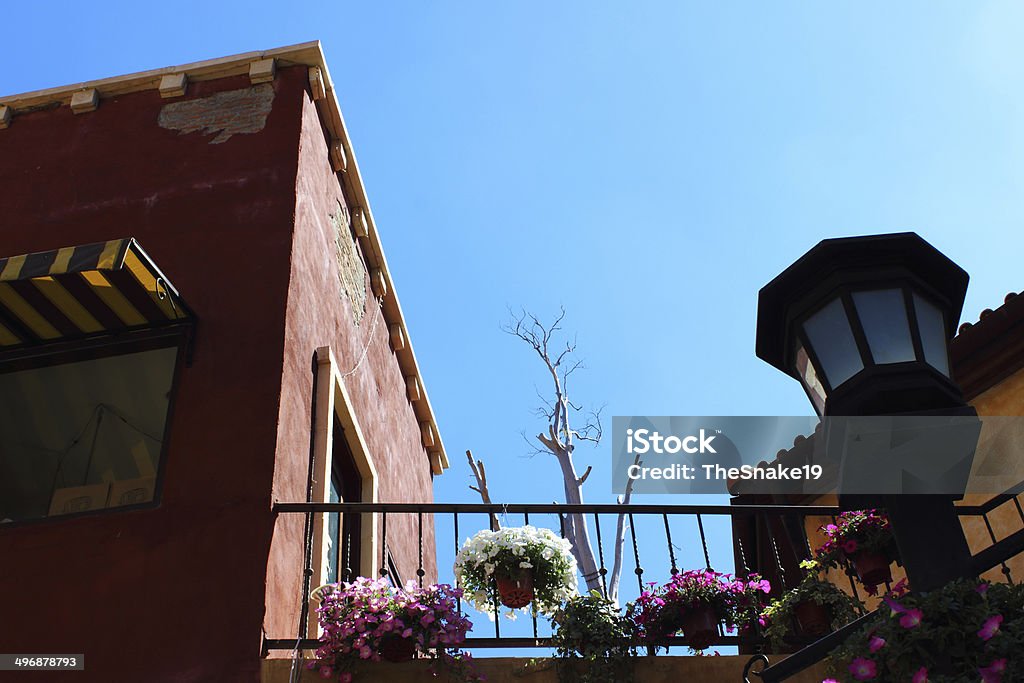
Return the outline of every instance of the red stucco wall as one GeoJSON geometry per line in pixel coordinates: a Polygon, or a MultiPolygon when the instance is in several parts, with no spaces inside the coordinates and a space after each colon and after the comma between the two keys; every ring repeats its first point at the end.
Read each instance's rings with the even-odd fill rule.
{"type": "MultiPolygon", "coordinates": [[[[272,599],[295,600],[301,566],[300,524],[273,521],[271,500],[304,500],[309,440],[312,352],[318,345],[331,344],[345,366],[355,345],[336,296],[322,302],[317,281],[325,278],[321,239],[310,217],[330,192],[327,174],[309,175],[324,149],[316,140],[304,66],[278,69],[273,105],[264,127],[212,145],[213,134],[181,133],[157,125],[159,111],[167,102],[154,90],[104,100],[97,111],[75,116],[67,106],[20,115],[0,137],[0,254],[10,255],[129,236],[137,237],[200,318],[193,365],[181,371],[165,461],[162,502],[154,509],[51,520],[16,527],[0,526],[0,653],[85,652],[86,672],[36,675],[42,680],[105,681],[133,680],[160,681],[257,680],[269,562],[272,599]],[[295,199],[300,135],[302,141],[298,230],[295,199]]],[[[386,481],[390,470],[418,472],[380,490],[384,499],[430,500],[430,480],[410,409],[397,398],[405,388],[385,340],[371,349],[365,374],[351,378],[360,418],[386,481]]],[[[190,84],[186,100],[249,86],[247,77],[190,84]]],[[[294,634],[294,604],[268,607],[288,629],[270,636],[285,637],[294,634]]]]}
{"type": "MultiPolygon", "coordinates": [[[[432,502],[430,461],[422,445],[418,422],[406,394],[405,381],[389,343],[388,328],[374,299],[366,276],[367,301],[363,317],[357,326],[349,300],[340,294],[334,229],[331,218],[346,201],[337,177],[330,164],[327,146],[314,102],[304,96],[296,194],[296,225],[292,255],[293,269],[287,309],[284,375],[278,443],[278,467],[275,473],[274,494],[277,500],[305,501],[307,476],[314,353],[318,347],[331,346],[342,374],[353,370],[367,347],[366,355],[358,369],[344,380],[380,479],[378,497],[382,502],[432,502]]],[[[279,518],[272,549],[268,586],[268,610],[266,630],[271,637],[295,637],[299,595],[302,539],[302,517],[297,515],[279,518]]],[[[415,579],[418,565],[416,516],[394,515],[388,517],[388,546],[404,579],[415,579]]],[[[424,566],[428,581],[436,576],[432,518],[424,518],[424,566]]]]}

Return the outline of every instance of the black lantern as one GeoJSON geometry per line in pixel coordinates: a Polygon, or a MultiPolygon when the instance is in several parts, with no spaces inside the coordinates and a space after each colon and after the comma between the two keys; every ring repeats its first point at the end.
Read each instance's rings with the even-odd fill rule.
{"type": "MultiPolygon", "coordinates": [[[[969,275],[915,233],[904,233],[823,240],[759,291],[756,355],[800,381],[820,416],[975,415],[951,377],[948,346],[960,317],[969,275]]],[[[950,495],[839,495],[842,508],[883,507],[888,511],[904,566],[915,590],[931,590],[954,578],[972,574],[971,554],[950,495]]],[[[859,467],[856,461],[843,466],[859,467]]]]}
{"type": "Polygon", "coordinates": [[[800,381],[819,415],[891,414],[964,405],[961,392],[950,376],[948,342],[954,335],[969,280],[966,272],[914,233],[895,234],[823,240],[760,291],[757,330],[757,356],[800,381]]]}

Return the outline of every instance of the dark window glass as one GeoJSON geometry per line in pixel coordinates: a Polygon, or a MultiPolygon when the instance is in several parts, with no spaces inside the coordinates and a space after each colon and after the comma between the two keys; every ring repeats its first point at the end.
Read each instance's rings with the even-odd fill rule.
{"type": "Polygon", "coordinates": [[[949,377],[949,371],[946,328],[942,311],[928,300],[914,293],[914,305],[919,327],[925,360],[943,374],[949,377]]]}
{"type": "Polygon", "coordinates": [[[178,349],[174,346],[17,370],[0,374],[0,521],[17,521],[152,502],[155,496],[156,478],[163,450],[178,349]]]}
{"type": "Polygon", "coordinates": [[[875,364],[886,364],[912,361],[916,359],[911,337],[903,291],[898,289],[853,292],[852,297],[875,364]]]}
{"type": "MultiPolygon", "coordinates": [[[[361,520],[359,515],[350,513],[340,514],[330,513],[328,525],[328,581],[350,581],[359,575],[361,548],[361,520]]],[[[357,468],[343,428],[339,420],[335,416],[333,429],[331,491],[332,502],[362,502],[362,478],[357,468]]]]}
{"type": "Polygon", "coordinates": [[[841,300],[837,298],[818,311],[804,323],[804,329],[813,350],[821,364],[821,368],[830,386],[834,389],[863,369],[863,363],[841,300]]]}

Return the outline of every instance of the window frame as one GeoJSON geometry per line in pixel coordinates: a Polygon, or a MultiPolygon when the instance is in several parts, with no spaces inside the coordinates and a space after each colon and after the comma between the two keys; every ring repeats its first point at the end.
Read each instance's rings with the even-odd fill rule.
{"type": "MultiPolygon", "coordinates": [[[[353,404],[333,353],[329,347],[321,347],[316,350],[316,391],[313,409],[315,417],[313,479],[313,502],[325,502],[329,500],[333,459],[334,419],[338,420],[357,469],[362,479],[361,486],[362,502],[378,502],[378,472],[356,415],[353,404]]],[[[378,560],[381,555],[379,544],[378,524],[379,514],[363,514],[360,532],[360,552],[359,567],[352,567],[357,576],[377,577],[379,571],[378,560]]],[[[313,575],[311,586],[315,588],[326,583],[328,560],[325,538],[328,530],[328,513],[314,514],[312,547],[313,575]]],[[[313,619],[309,626],[312,637],[316,637],[317,623],[313,619]]]]}

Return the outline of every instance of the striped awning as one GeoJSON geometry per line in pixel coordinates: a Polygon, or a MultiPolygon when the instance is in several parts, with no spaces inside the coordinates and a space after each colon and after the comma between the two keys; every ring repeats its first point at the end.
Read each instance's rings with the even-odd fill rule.
{"type": "Polygon", "coordinates": [[[0,259],[0,348],[8,349],[192,322],[193,316],[172,285],[133,238],[127,238],[0,259]]]}

